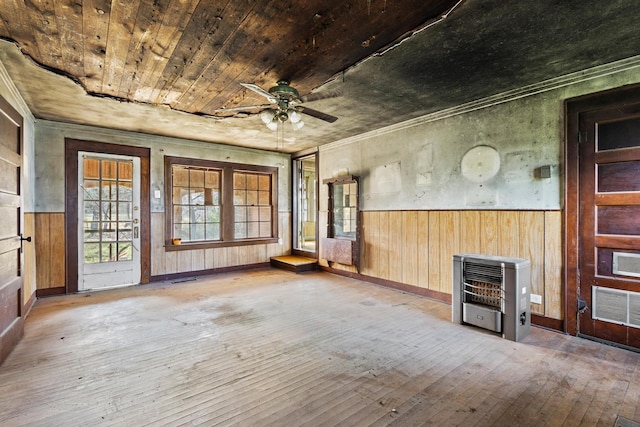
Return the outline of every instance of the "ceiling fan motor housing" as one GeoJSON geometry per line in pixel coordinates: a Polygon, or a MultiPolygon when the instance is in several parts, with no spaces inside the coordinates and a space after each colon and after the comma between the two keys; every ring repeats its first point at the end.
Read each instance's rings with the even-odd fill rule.
{"type": "Polygon", "coordinates": [[[273,95],[279,98],[279,99],[284,98],[290,100],[299,100],[299,94],[297,90],[289,85],[289,82],[285,80],[280,80],[277,85],[269,89],[268,92],[273,95]]]}

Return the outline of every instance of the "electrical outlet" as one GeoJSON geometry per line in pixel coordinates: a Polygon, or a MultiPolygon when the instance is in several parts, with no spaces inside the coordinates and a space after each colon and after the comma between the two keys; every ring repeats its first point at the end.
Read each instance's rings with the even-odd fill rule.
{"type": "Polygon", "coordinates": [[[530,297],[531,303],[540,304],[542,304],[542,296],[537,294],[531,294],[530,297]]]}

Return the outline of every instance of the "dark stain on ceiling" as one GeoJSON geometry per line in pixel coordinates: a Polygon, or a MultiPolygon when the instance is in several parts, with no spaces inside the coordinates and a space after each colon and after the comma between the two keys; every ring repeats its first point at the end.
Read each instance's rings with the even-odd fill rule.
{"type": "MultiPolygon", "coordinates": [[[[55,105],[55,95],[43,99],[42,86],[34,85],[35,71],[29,70],[4,48],[0,57],[36,117],[208,141],[272,149],[273,135],[258,118],[259,109],[219,113],[220,108],[264,104],[265,98],[239,84],[254,83],[266,89],[287,78],[301,94],[339,92],[341,96],[309,102],[308,106],[340,118],[333,124],[311,117],[279,150],[291,152],[348,137],[534,83],[640,54],[640,38],[637,33],[640,4],[621,0],[550,0],[505,2],[497,0],[431,1],[362,0],[358,1],[212,1],[176,0],[23,2],[0,0],[0,37],[13,42],[40,66],[71,78],[89,96],[77,97],[79,103],[87,102],[82,115],[65,111],[65,105],[55,105]],[[98,110],[123,108],[126,103],[161,109],[167,120],[147,125],[148,112],[140,113],[137,124],[135,108],[130,121],[108,123],[98,110]],[[90,107],[92,97],[104,98],[112,104],[90,107]],[[191,129],[174,125],[186,119],[191,129]],[[178,114],[171,128],[171,114],[178,114]]],[[[57,83],[60,92],[68,85],[57,83]]]]}

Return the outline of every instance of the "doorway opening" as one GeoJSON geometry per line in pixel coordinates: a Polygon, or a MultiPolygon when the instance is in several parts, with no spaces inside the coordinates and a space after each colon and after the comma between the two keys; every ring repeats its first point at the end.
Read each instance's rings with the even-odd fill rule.
{"type": "Polygon", "coordinates": [[[66,293],[74,293],[82,290],[136,283],[150,283],[150,149],[146,148],[71,139],[67,137],[65,144],[65,246],[66,293]],[[117,284],[121,272],[112,277],[109,267],[115,265],[119,268],[131,268],[131,278],[117,284]],[[134,190],[134,177],[139,173],[139,186],[134,190]],[[139,196],[139,204],[134,202],[139,196]],[[107,265],[106,271],[100,270],[107,265]],[[135,190],[140,194],[134,195],[135,190]]]}
{"type": "Polygon", "coordinates": [[[317,225],[318,205],[317,153],[301,157],[293,160],[294,209],[293,228],[293,252],[305,256],[317,257],[317,245],[318,229],[317,225]]]}
{"type": "Polygon", "coordinates": [[[640,248],[640,123],[640,86],[618,89],[567,101],[567,135],[566,172],[567,178],[566,223],[567,312],[567,331],[572,334],[636,350],[640,349],[640,248]]]}

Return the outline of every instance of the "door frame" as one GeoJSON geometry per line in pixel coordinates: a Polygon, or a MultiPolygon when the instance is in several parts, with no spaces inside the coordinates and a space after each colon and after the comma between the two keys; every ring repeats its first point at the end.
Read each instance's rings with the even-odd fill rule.
{"type": "Polygon", "coordinates": [[[319,169],[319,151],[305,152],[304,154],[296,155],[291,159],[291,169],[292,207],[291,230],[291,253],[294,255],[313,258],[318,258],[319,248],[318,249],[319,241],[319,169]],[[298,204],[299,192],[296,186],[297,176],[296,162],[311,156],[315,156],[315,165],[316,175],[315,192],[316,196],[315,205],[315,233],[316,239],[315,252],[300,250],[296,248],[297,233],[298,229],[297,225],[297,221],[299,213],[298,204]]]}
{"type": "Polygon", "coordinates": [[[565,244],[564,257],[565,292],[564,305],[564,331],[572,335],[578,335],[578,303],[580,279],[579,262],[579,241],[580,235],[579,212],[579,145],[584,136],[580,134],[579,122],[580,114],[607,108],[618,107],[640,102],[640,84],[634,84],[565,100],[565,194],[564,237],[565,244]]]}
{"type": "Polygon", "coordinates": [[[148,148],[65,138],[65,244],[66,266],[66,293],[78,293],[78,153],[82,151],[104,154],[122,155],[140,158],[140,245],[141,271],[140,284],[149,283],[151,274],[150,207],[150,149],[148,148]]]}

